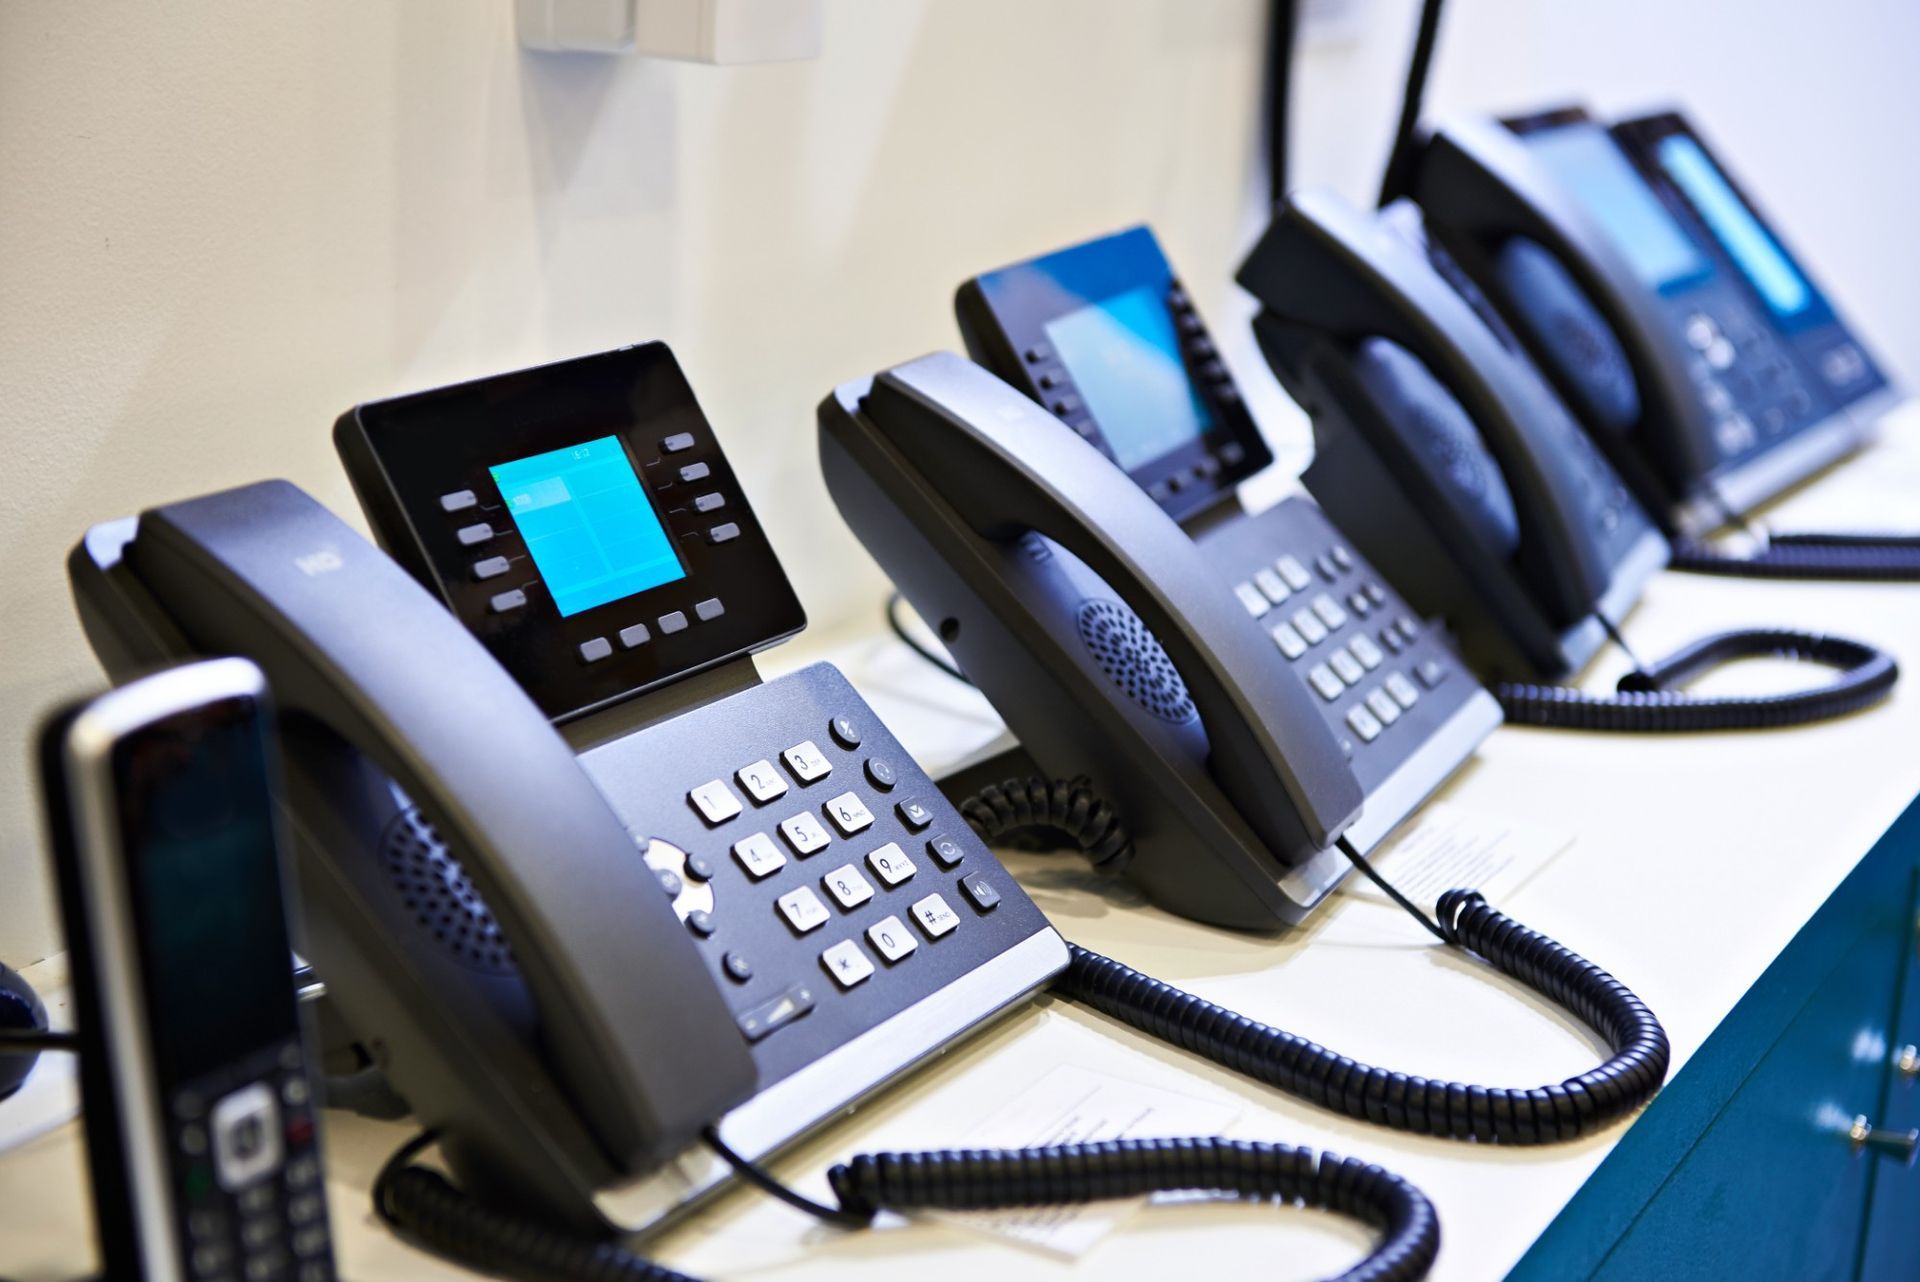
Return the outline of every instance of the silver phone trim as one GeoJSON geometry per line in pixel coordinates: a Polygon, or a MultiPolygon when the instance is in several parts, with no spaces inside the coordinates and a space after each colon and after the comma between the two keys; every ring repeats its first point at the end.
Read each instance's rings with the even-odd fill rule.
{"type": "Polygon", "coordinates": [[[83,910],[91,928],[89,946],[96,971],[102,1044],[112,1048],[106,1067],[122,1120],[123,1157],[128,1171],[127,1191],[139,1235],[138,1251],[146,1282],[183,1282],[183,1252],[168,1195],[171,1180],[162,1146],[164,1123],[139,960],[113,780],[112,750],[120,740],[150,725],[212,702],[244,696],[264,703],[267,688],[258,667],[243,659],[214,659],[164,671],[103,695],[83,710],[67,730],[60,757],[69,780],[71,815],[83,910]]]}

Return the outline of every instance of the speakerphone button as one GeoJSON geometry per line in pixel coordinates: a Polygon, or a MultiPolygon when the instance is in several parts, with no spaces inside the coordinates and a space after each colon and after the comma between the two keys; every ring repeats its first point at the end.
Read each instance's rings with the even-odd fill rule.
{"type": "Polygon", "coordinates": [[[504,614],[524,607],[527,603],[527,598],[523,589],[513,589],[491,596],[488,609],[494,614],[504,614]]]}
{"type": "Polygon", "coordinates": [[[608,658],[612,653],[612,644],[604,637],[597,637],[581,643],[578,648],[582,663],[593,663],[608,658]]]}
{"type": "Polygon", "coordinates": [[[661,443],[661,448],[664,453],[674,453],[683,452],[693,447],[695,443],[695,439],[692,433],[676,433],[665,438],[661,443]]]}
{"type": "Polygon", "coordinates": [[[472,576],[478,582],[504,575],[510,568],[510,563],[506,557],[492,557],[475,562],[472,567],[472,576]]]}
{"type": "Polygon", "coordinates": [[[990,911],[1000,903],[1001,897],[982,873],[976,872],[962,878],[960,884],[963,891],[972,902],[977,910],[983,913],[990,911]]]}
{"type": "Polygon", "coordinates": [[[711,544],[721,544],[732,540],[738,537],[740,533],[739,527],[736,523],[728,522],[714,527],[708,531],[708,539],[711,544]]]}

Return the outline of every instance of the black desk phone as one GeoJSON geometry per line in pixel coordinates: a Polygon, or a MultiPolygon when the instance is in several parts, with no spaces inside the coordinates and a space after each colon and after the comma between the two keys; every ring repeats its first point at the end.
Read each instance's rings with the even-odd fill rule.
{"type": "Polygon", "coordinates": [[[1686,118],[1671,110],[1608,125],[1575,106],[1499,121],[1468,119],[1443,125],[1423,144],[1410,185],[1432,235],[1498,308],[1654,517],[1670,534],[1701,535],[1809,476],[1859,445],[1898,393],[1865,346],[1686,118]]]}
{"type": "Polygon", "coordinates": [[[485,1198],[593,1227],[639,1228],[721,1183],[727,1167],[694,1144],[707,1125],[748,1158],[778,1148],[1045,984],[1068,960],[1061,938],[840,674],[823,664],[762,684],[749,656],[801,629],[804,615],[711,427],[666,346],[656,343],[355,408],[335,428],[340,452],[388,557],[290,483],[261,482],[92,528],[69,561],[87,635],[114,675],[168,656],[233,652],[265,670],[281,709],[293,833],[310,956],[347,1026],[428,1128],[465,1184],[485,1198]]]}
{"type": "Polygon", "coordinates": [[[986,275],[962,287],[957,306],[969,347],[999,378],[954,355],[934,355],[840,389],[821,406],[821,452],[829,489],[850,525],[1001,713],[1025,750],[1051,775],[1088,777],[1123,806],[1136,846],[1130,872],[1160,903],[1192,917],[1242,928],[1271,929],[1300,920],[1350,869],[1335,839],[1369,851],[1456,769],[1501,719],[1497,704],[1463,667],[1439,628],[1430,628],[1308,500],[1291,499],[1255,516],[1241,510],[1233,486],[1272,458],[1149,230],[1141,228],[986,275]]]}

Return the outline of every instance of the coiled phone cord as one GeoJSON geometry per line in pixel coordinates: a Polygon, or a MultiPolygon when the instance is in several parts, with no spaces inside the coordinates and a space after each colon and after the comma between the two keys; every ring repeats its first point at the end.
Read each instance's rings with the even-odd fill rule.
{"type": "MultiPolygon", "coordinates": [[[[1431,919],[1386,882],[1344,838],[1339,847],[1351,862],[1444,943],[1470,953],[1534,990],[1604,1036],[1613,1053],[1603,1065],[1556,1084],[1522,1090],[1434,1080],[1359,1063],[1295,1034],[1267,1026],[1070,943],[1070,967],[1055,983],[1056,992],[1238,1073],[1357,1119],[1423,1135],[1483,1142],[1529,1145],[1569,1140],[1606,1126],[1642,1106],[1662,1085],[1671,1059],[1669,1042],[1655,1014],[1620,981],[1562,945],[1498,912],[1477,891],[1453,890],[1441,895],[1431,919]]],[[[1127,839],[1107,821],[1110,813],[1085,781],[1063,783],[1037,778],[992,785],[960,804],[961,815],[989,843],[1024,827],[1048,827],[1065,834],[1085,851],[1109,851],[1099,866],[1124,867],[1125,858],[1111,849],[1127,839]]]]}
{"type": "MultiPolygon", "coordinates": [[[[864,1154],[831,1169],[827,1179],[841,1206],[831,1208],[791,1192],[708,1133],[708,1142],[752,1183],[838,1226],[863,1226],[884,1208],[968,1210],[1086,1202],[1166,1191],[1199,1191],[1239,1195],[1247,1200],[1313,1206],[1357,1219],[1380,1231],[1381,1240],[1363,1261],[1338,1276],[1337,1282],[1411,1282],[1426,1275],[1440,1248],[1439,1221],[1430,1200],[1413,1184],[1376,1165],[1289,1145],[1209,1138],[1127,1140],[1020,1150],[965,1150],[864,1154]]],[[[482,1207],[437,1172],[412,1161],[436,1136],[427,1131],[394,1153],[374,1182],[376,1214],[397,1232],[458,1263],[513,1278],[591,1282],[695,1282],[689,1276],[648,1260],[616,1241],[557,1229],[526,1217],[482,1207]]]]}
{"type": "Polygon", "coordinates": [[[1666,733],[1785,727],[1840,716],[1870,705],[1886,695],[1899,677],[1894,657],[1877,647],[1843,638],[1786,629],[1746,629],[1710,635],[1653,664],[1639,667],[1620,680],[1617,694],[1591,694],[1576,688],[1522,683],[1497,683],[1490,687],[1510,723],[1594,731],[1666,733]],[[1701,697],[1674,687],[1707,669],[1739,658],[1774,657],[1808,661],[1837,669],[1839,676],[1829,684],[1790,693],[1701,697]]]}
{"type": "Polygon", "coordinates": [[[1761,548],[1745,556],[1725,552],[1699,539],[1675,539],[1670,564],[1672,569],[1705,574],[1772,579],[1891,581],[1920,581],[1920,535],[1809,532],[1772,534],[1761,548]]]}

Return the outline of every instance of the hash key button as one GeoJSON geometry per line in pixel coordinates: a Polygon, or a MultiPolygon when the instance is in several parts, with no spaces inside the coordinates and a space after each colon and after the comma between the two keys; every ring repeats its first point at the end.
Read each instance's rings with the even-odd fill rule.
{"type": "Polygon", "coordinates": [[[821,962],[842,989],[850,989],[869,978],[873,973],[874,968],[853,940],[845,940],[825,950],[821,955],[821,962]]]}
{"type": "Polygon", "coordinates": [[[911,832],[919,832],[930,826],[934,817],[930,808],[917,799],[909,798],[898,803],[897,811],[902,821],[911,832]]]}
{"type": "Polygon", "coordinates": [[[910,911],[930,939],[937,939],[952,931],[959,923],[959,918],[942,896],[936,893],[919,900],[912,905],[910,911]]]}
{"type": "Polygon", "coordinates": [[[897,886],[913,876],[916,870],[915,866],[897,843],[891,842],[867,854],[866,858],[869,865],[888,887],[897,886]]]}
{"type": "Polygon", "coordinates": [[[869,827],[874,821],[874,816],[857,795],[850,791],[829,800],[825,806],[826,813],[843,836],[851,836],[869,827]]]}

